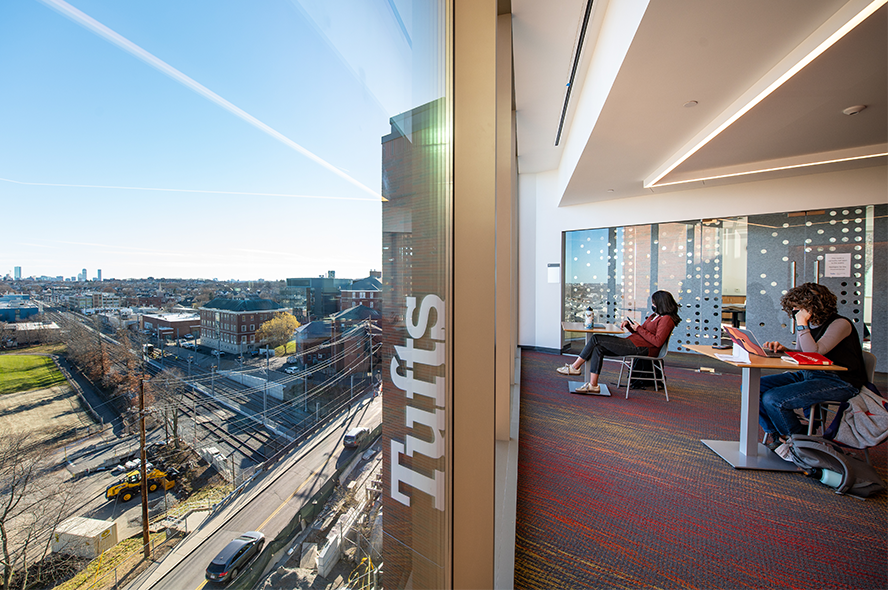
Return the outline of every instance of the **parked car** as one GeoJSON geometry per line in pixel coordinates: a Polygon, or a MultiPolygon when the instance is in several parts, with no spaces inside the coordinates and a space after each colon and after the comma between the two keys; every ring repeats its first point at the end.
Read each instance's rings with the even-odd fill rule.
{"type": "Polygon", "coordinates": [[[250,561],[261,552],[265,541],[265,537],[262,532],[252,531],[243,534],[231,541],[212,561],[206,570],[206,579],[211,582],[226,583],[234,580],[250,561]]]}
{"type": "Polygon", "coordinates": [[[187,349],[195,349],[196,347],[194,343],[190,341],[186,341],[181,344],[181,347],[187,349]]]}
{"type": "Polygon", "coordinates": [[[347,432],[343,440],[344,446],[350,448],[358,447],[369,436],[370,432],[369,428],[360,426],[353,428],[347,432]]]}
{"type": "Polygon", "coordinates": [[[299,356],[295,355],[287,358],[286,363],[289,364],[295,364],[299,362],[299,356]]]}

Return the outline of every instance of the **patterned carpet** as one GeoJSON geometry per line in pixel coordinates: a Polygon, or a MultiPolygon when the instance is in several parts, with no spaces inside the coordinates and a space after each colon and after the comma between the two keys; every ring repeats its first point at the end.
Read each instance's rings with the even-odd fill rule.
{"type": "MultiPolygon", "coordinates": [[[[667,361],[670,401],[655,391],[631,391],[628,401],[622,393],[609,398],[567,394],[567,379],[553,370],[572,358],[524,350],[521,363],[521,398],[515,587],[534,589],[620,588],[763,589],[888,588],[888,498],[885,494],[865,501],[837,495],[817,481],[800,474],[735,470],[702,444],[699,439],[737,439],[739,430],[740,374],[694,373],[702,357],[670,353],[667,361]]],[[[870,453],[883,479],[887,474],[885,444],[870,453]]],[[[617,375],[611,363],[605,363],[603,382],[614,383],[617,375]]],[[[885,374],[876,383],[885,392],[885,374]]]]}

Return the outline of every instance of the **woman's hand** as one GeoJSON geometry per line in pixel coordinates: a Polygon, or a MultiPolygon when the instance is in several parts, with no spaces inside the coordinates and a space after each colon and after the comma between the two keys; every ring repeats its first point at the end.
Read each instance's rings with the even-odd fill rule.
{"type": "Polygon", "coordinates": [[[781,352],[787,350],[785,346],[776,341],[769,341],[764,344],[764,348],[773,352],[781,352]]]}
{"type": "Polygon", "coordinates": [[[805,309],[800,309],[794,316],[797,325],[809,326],[809,322],[811,317],[811,312],[805,309]]]}

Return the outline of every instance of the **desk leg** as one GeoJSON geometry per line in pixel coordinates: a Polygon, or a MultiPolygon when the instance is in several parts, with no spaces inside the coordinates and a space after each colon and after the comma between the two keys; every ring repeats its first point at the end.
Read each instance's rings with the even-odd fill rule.
{"type": "Polygon", "coordinates": [[[736,469],[770,470],[777,471],[798,471],[794,463],[785,461],[762,444],[758,443],[758,421],[760,390],[761,368],[742,368],[741,408],[739,441],[702,440],[702,442],[736,469]]]}
{"type": "Polygon", "coordinates": [[[739,446],[740,452],[750,457],[755,457],[757,454],[758,422],[760,390],[761,369],[747,367],[742,369],[740,429],[740,437],[739,446]]]}

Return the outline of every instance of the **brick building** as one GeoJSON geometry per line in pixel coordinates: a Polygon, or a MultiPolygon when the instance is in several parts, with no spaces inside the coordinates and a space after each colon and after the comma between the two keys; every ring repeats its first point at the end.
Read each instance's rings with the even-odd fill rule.
{"type": "Polygon", "coordinates": [[[374,309],[379,309],[381,305],[382,285],[381,281],[374,275],[364,279],[356,280],[350,285],[341,287],[340,292],[340,301],[339,306],[340,310],[347,310],[353,307],[360,305],[374,309]]]}
{"type": "Polygon", "coordinates": [[[259,347],[255,334],[261,324],[273,318],[276,314],[291,311],[273,301],[265,299],[255,299],[239,300],[216,298],[199,308],[201,344],[224,352],[238,354],[259,347]]]}
{"type": "Polygon", "coordinates": [[[441,430],[445,413],[443,394],[428,395],[445,387],[443,304],[446,289],[445,272],[447,245],[446,190],[442,177],[444,151],[440,145],[445,109],[441,99],[392,118],[392,132],[382,139],[383,188],[383,278],[381,363],[383,382],[383,419],[382,432],[385,529],[382,554],[386,565],[386,586],[404,587],[411,581],[414,588],[445,588],[447,518],[444,488],[446,461],[441,430]],[[415,316],[407,320],[410,303],[419,306],[419,324],[413,326],[415,316]],[[441,351],[438,363],[435,354],[407,358],[413,350],[441,351]],[[401,131],[405,129],[412,130],[408,137],[401,131]],[[430,433],[434,442],[426,445],[430,433]]]}
{"type": "Polygon", "coordinates": [[[161,335],[167,338],[173,338],[177,339],[184,338],[188,333],[196,336],[200,334],[201,320],[199,314],[195,313],[160,313],[156,314],[143,314],[139,316],[139,326],[140,330],[147,331],[154,335],[161,335]]]}

